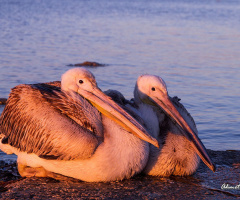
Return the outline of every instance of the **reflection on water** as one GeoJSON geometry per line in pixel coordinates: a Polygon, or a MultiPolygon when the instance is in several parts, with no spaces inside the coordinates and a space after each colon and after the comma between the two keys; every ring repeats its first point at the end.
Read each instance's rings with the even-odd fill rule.
{"type": "Polygon", "coordinates": [[[240,92],[240,59],[239,55],[240,49],[240,6],[238,1],[229,1],[225,0],[219,1],[212,0],[204,1],[170,0],[172,1],[144,0],[98,1],[94,0],[86,1],[80,1],[72,0],[68,1],[58,0],[43,1],[17,0],[1,0],[0,5],[0,29],[1,33],[0,42],[0,97],[7,97],[11,88],[18,84],[25,83],[31,83],[60,80],[61,74],[68,69],[67,64],[83,62],[87,60],[101,62],[109,66],[90,69],[95,75],[100,87],[105,90],[110,88],[120,90],[127,98],[131,98],[136,79],[139,75],[146,73],[160,75],[166,82],[171,96],[179,96],[184,104],[196,120],[200,137],[208,149],[239,149],[240,135],[238,128],[240,120],[240,106],[239,102],[240,92]]]}

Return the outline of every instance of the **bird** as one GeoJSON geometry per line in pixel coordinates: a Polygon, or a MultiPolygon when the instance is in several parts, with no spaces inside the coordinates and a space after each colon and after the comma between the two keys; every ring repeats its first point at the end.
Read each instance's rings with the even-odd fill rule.
{"type": "Polygon", "coordinates": [[[69,70],[62,75],[61,82],[34,84],[22,84],[13,88],[10,94],[5,107],[0,118],[0,149],[8,154],[17,154],[17,160],[18,170],[21,176],[57,177],[57,175],[75,178],[83,181],[92,182],[103,182],[120,180],[132,177],[133,175],[141,172],[147,163],[149,154],[149,147],[148,143],[158,146],[157,140],[151,136],[143,126],[109,97],[102,92],[98,86],[94,76],[91,72],[84,68],[74,68],[69,70]]]}
{"type": "Polygon", "coordinates": [[[123,95],[120,92],[112,90],[106,92],[127,111],[131,110],[131,112],[136,114],[131,116],[137,115],[145,125],[151,135],[159,141],[159,148],[156,148],[152,145],[150,145],[150,153],[147,165],[143,170],[143,173],[148,175],[157,176],[168,177],[172,175],[177,176],[184,176],[191,175],[196,172],[200,162],[199,156],[203,161],[213,172],[217,169],[209,156],[204,146],[198,137],[198,133],[195,121],[180,101],[179,97],[171,97],[169,96],[166,84],[162,78],[158,76],[145,74],[138,77],[134,90],[134,98],[130,101],[125,99],[123,95]]]}

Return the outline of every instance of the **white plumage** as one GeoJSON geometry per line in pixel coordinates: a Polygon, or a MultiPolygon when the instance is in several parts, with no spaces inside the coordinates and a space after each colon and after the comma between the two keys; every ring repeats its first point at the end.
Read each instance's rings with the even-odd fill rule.
{"type": "MultiPolygon", "coordinates": [[[[149,129],[153,126],[159,126],[159,131],[157,135],[152,135],[158,140],[160,148],[156,148],[151,145],[150,150],[150,154],[147,166],[144,170],[144,173],[151,175],[165,176],[176,175],[189,175],[195,172],[199,163],[199,155],[204,162],[211,170],[215,171],[215,167],[208,155],[204,146],[197,135],[198,133],[194,120],[181,103],[177,97],[173,98],[169,97],[166,85],[163,79],[157,76],[147,75],[143,75],[138,78],[134,92],[134,99],[139,108],[139,110],[146,124],[151,123],[149,129]],[[158,123],[154,122],[148,117],[144,117],[147,113],[141,109],[142,105],[151,107],[154,111],[158,119],[158,123]]],[[[153,133],[157,132],[150,132],[153,133]]]]}
{"type": "Polygon", "coordinates": [[[58,87],[47,84],[21,85],[14,88],[11,93],[6,106],[1,116],[1,139],[0,148],[7,153],[14,153],[18,156],[17,160],[20,174],[23,176],[50,176],[54,173],[76,178],[85,181],[105,181],[122,180],[142,171],[147,162],[149,154],[149,146],[147,142],[150,142],[157,146],[156,140],[148,134],[146,130],[132,117],[98,89],[94,76],[88,70],[81,68],[76,68],[68,71],[62,77],[62,90],[58,87]],[[97,110],[101,110],[101,115],[97,110]]]}
{"type": "Polygon", "coordinates": [[[178,97],[171,98],[168,94],[166,83],[160,77],[151,75],[143,75],[138,78],[135,88],[133,101],[127,101],[118,91],[107,91],[107,93],[126,109],[133,116],[137,115],[142,119],[137,119],[143,122],[152,136],[158,140],[159,144],[159,149],[150,144],[150,153],[147,165],[143,171],[146,174],[157,176],[184,175],[190,175],[194,173],[198,167],[199,163],[199,156],[210,169],[214,171],[215,167],[208,155],[203,144],[201,142],[197,135],[198,133],[195,122],[189,113],[179,101],[178,97]]]}

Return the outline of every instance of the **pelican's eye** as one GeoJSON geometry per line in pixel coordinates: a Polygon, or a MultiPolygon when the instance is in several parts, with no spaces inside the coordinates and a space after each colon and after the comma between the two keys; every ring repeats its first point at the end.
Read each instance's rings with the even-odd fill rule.
{"type": "Polygon", "coordinates": [[[154,91],[155,91],[155,87],[152,87],[151,90],[154,91]]]}
{"type": "Polygon", "coordinates": [[[82,84],[85,82],[83,80],[79,80],[79,83],[82,84]]]}

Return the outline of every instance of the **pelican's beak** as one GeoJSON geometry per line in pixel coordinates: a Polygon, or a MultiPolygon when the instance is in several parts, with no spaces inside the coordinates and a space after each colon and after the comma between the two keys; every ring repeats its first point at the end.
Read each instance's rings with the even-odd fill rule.
{"type": "Polygon", "coordinates": [[[175,107],[171,101],[168,95],[169,94],[162,94],[161,92],[161,97],[149,97],[151,98],[150,100],[158,106],[174,121],[182,128],[184,134],[188,139],[191,143],[196,152],[206,165],[214,172],[215,172],[216,168],[215,166],[208,155],[204,146],[198,137],[196,133],[192,130],[188,124],[181,115],[175,107]]]}
{"type": "Polygon", "coordinates": [[[95,87],[93,92],[90,92],[86,90],[80,89],[79,89],[78,93],[82,95],[85,98],[104,115],[110,118],[116,122],[128,131],[129,131],[134,134],[141,139],[150,143],[157,147],[159,147],[157,140],[150,135],[140,123],[136,121],[133,117],[124,110],[108,96],[103,93],[99,88],[95,87]]]}

